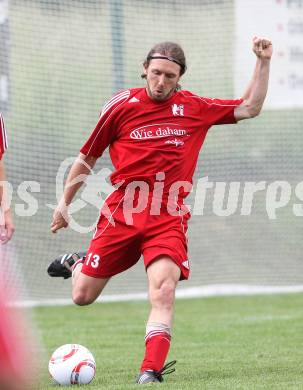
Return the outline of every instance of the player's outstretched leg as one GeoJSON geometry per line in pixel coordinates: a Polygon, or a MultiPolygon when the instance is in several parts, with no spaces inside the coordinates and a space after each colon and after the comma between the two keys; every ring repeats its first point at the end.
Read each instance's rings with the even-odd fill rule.
{"type": "Polygon", "coordinates": [[[85,259],[86,253],[87,252],[80,252],[78,253],[69,253],[63,254],[58,257],[54,260],[51,263],[48,267],[47,272],[51,277],[62,277],[65,279],[70,278],[72,275],[72,271],[79,262],[83,263],[85,259]]]}

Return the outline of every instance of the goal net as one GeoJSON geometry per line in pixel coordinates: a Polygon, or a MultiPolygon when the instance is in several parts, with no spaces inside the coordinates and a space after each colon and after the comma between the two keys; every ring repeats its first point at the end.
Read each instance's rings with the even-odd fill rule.
{"type": "MultiPolygon", "coordinates": [[[[13,209],[16,232],[11,242],[1,252],[2,267],[11,266],[12,280],[25,286],[20,295],[23,299],[44,302],[70,298],[70,282],[48,278],[46,269],[50,261],[61,253],[87,249],[98,212],[98,200],[85,194],[86,186],[79,192],[73,214],[76,228],[65,229],[52,236],[50,230],[53,208],[68,167],[95,125],[102,105],[119,89],[144,86],[140,77],[143,59],[155,43],[168,40],[178,42],[184,48],[189,68],[182,80],[182,87],[203,96],[225,98],[239,97],[251,79],[255,58],[250,46],[253,35],[265,35],[273,40],[275,53],[273,58],[269,94],[261,117],[232,126],[215,126],[210,130],[199,158],[193,191],[187,200],[192,209],[189,233],[189,256],[192,272],[189,281],[180,283],[179,289],[224,286],[271,287],[293,287],[303,285],[302,239],[303,193],[302,177],[303,73],[303,42],[302,37],[303,11],[298,2],[206,0],[142,0],[0,0],[0,109],[4,116],[9,142],[5,162],[8,178],[13,190],[13,209]],[[203,192],[205,182],[209,188],[203,192]]],[[[106,295],[122,295],[146,292],[146,280],[142,260],[134,268],[114,278],[106,288],[106,295]]],[[[105,175],[113,168],[106,152],[96,165],[89,189],[104,198],[105,175]]]]}

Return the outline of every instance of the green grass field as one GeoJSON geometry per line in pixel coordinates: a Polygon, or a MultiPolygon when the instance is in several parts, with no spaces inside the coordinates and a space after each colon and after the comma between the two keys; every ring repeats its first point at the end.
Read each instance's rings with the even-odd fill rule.
{"type": "MultiPolygon", "coordinates": [[[[219,389],[284,389],[303,389],[303,373],[302,369],[303,355],[303,294],[239,297],[223,297],[202,299],[178,300],[176,304],[176,315],[172,346],[169,357],[178,361],[175,373],[165,377],[165,383],[157,385],[164,389],[219,389]]],[[[133,384],[143,353],[143,342],[145,322],[149,308],[147,302],[93,304],[89,307],[47,307],[34,309],[34,316],[45,350],[43,361],[43,374],[39,389],[54,389],[59,388],[51,383],[47,370],[47,362],[52,350],[65,343],[80,343],[89,348],[94,355],[97,363],[97,370],[95,379],[91,385],[79,387],[90,389],[111,389],[118,390],[135,389],[139,386],[133,384]]]]}

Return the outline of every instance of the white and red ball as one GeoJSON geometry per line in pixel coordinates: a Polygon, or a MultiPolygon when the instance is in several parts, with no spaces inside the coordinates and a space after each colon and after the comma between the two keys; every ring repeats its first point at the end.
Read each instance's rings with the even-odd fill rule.
{"type": "Polygon", "coordinates": [[[49,372],[55,383],[62,385],[87,384],[92,381],[95,375],[96,365],[95,360],[91,352],[84,346],[77,344],[65,344],[56,349],[53,353],[49,361],[49,372]]]}

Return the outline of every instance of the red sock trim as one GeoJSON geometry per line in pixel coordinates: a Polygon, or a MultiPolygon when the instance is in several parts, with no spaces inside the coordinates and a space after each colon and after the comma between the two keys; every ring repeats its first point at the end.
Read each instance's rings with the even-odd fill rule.
{"type": "Polygon", "coordinates": [[[168,333],[159,331],[151,331],[146,335],[145,340],[146,349],[145,350],[145,355],[141,367],[141,372],[148,370],[153,370],[157,371],[161,370],[164,365],[167,356],[169,351],[170,345],[171,337],[168,333]]]}

